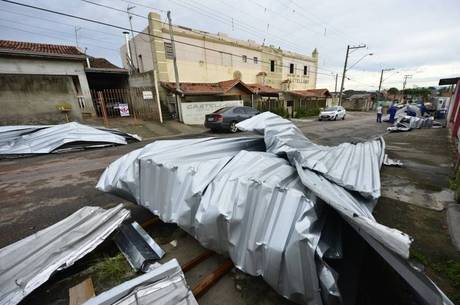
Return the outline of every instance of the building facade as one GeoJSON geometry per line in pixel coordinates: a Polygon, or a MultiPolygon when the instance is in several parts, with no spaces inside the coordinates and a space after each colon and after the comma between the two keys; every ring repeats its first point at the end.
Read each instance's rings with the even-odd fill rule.
{"type": "MultiPolygon", "coordinates": [[[[316,49],[308,56],[279,49],[272,46],[266,46],[258,44],[253,41],[245,41],[231,38],[224,34],[214,34],[174,25],[172,29],[174,35],[177,61],[180,82],[190,82],[211,83],[233,79],[239,79],[246,83],[267,85],[276,89],[289,90],[303,90],[316,88],[316,75],[318,63],[318,53],[316,49]]],[[[127,46],[123,45],[120,50],[124,67],[134,69],[141,73],[147,72],[155,69],[158,73],[158,79],[162,82],[174,82],[175,80],[172,49],[168,25],[161,21],[161,15],[151,12],[149,16],[149,25],[143,32],[151,35],[137,34],[129,44],[132,58],[132,63],[128,58],[127,46]]]]}

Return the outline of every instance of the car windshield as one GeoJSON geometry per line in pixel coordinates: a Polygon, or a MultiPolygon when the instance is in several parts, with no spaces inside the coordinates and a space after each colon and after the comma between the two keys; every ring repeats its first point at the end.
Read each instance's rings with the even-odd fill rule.
{"type": "Polygon", "coordinates": [[[213,112],[213,113],[218,114],[224,113],[225,112],[231,108],[232,107],[223,107],[225,108],[221,108],[213,112]]]}
{"type": "Polygon", "coordinates": [[[329,107],[324,110],[326,111],[336,111],[337,109],[337,107],[329,107]]]}

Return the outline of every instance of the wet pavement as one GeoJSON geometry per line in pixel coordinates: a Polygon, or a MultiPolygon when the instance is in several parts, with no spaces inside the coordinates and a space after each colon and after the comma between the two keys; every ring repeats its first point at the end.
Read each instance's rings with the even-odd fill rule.
{"type": "MultiPolygon", "coordinates": [[[[133,212],[134,218],[140,222],[153,216],[147,210],[118,197],[97,191],[95,187],[97,180],[107,165],[122,155],[145,145],[153,139],[145,142],[109,148],[18,159],[0,160],[0,248],[5,246],[59,221],[86,205],[95,205],[107,208],[124,201],[133,212]]],[[[382,172],[382,196],[376,210],[376,219],[389,226],[402,229],[416,238],[415,249],[435,262],[440,258],[459,259],[450,242],[445,217],[445,205],[453,200],[448,189],[449,178],[452,174],[452,158],[446,129],[425,129],[402,133],[387,134],[384,138],[387,144],[386,150],[390,157],[404,161],[404,167],[383,167],[382,172]],[[429,238],[437,238],[438,252],[429,250],[429,238]],[[392,217],[396,212],[408,218],[392,217]],[[437,226],[434,230],[422,226],[437,226]]],[[[348,113],[345,121],[319,121],[311,119],[294,121],[311,140],[324,145],[335,145],[345,142],[360,142],[385,134],[387,124],[377,124],[373,113],[354,113],[348,113]]],[[[200,304],[280,304],[288,302],[278,296],[260,279],[255,279],[235,271],[226,276],[204,296],[199,300],[200,304]]],[[[188,235],[179,234],[170,238],[178,241],[178,247],[169,249],[168,257],[177,257],[182,263],[204,249],[188,235]]],[[[218,265],[222,258],[218,256],[199,268],[185,275],[191,286],[218,265]]],[[[433,268],[430,272],[436,282],[449,293],[458,293],[458,289],[433,268]]],[[[214,136],[223,137],[240,136],[245,134],[205,133],[196,135],[175,137],[180,138],[214,136]]],[[[50,299],[49,304],[66,304],[65,296],[60,295],[50,299]]],[[[149,232],[155,237],[156,232],[153,227],[149,232]]],[[[29,299],[28,303],[32,304],[34,299],[29,299]]]]}

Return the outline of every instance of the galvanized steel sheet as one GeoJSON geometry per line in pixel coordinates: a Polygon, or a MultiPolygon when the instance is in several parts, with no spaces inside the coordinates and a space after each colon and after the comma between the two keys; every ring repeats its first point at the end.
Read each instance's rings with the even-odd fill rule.
{"type": "Polygon", "coordinates": [[[107,210],[97,207],[85,207],[59,222],[34,234],[4,248],[0,249],[0,305],[14,305],[18,303],[26,296],[46,281],[55,271],[65,269],[94,249],[112,233],[130,213],[121,204],[113,208],[107,210]]]}
{"type": "Polygon", "coordinates": [[[65,148],[69,150],[77,148],[99,147],[117,144],[118,145],[127,144],[127,138],[139,140],[138,137],[122,133],[120,131],[94,127],[81,124],[75,122],[67,123],[66,124],[41,126],[32,125],[8,126],[0,127],[0,155],[35,154],[40,154],[56,152],[65,148]]]}
{"type": "Polygon", "coordinates": [[[166,263],[152,270],[147,273],[121,284],[87,301],[83,305],[168,305],[198,305],[185,280],[184,275],[177,261],[173,259],[166,263]]]}

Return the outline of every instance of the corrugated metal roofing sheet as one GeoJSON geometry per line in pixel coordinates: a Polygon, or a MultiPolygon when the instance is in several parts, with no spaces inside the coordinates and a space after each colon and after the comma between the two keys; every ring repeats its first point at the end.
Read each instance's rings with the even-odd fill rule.
{"type": "Polygon", "coordinates": [[[107,210],[97,207],[85,207],[59,222],[15,243],[0,249],[0,305],[14,305],[18,303],[26,296],[46,281],[55,271],[65,269],[94,249],[115,230],[130,213],[121,204],[113,208],[107,210]]]}
{"type": "Polygon", "coordinates": [[[68,149],[77,148],[99,147],[117,144],[120,145],[127,144],[127,139],[134,140],[139,140],[138,136],[129,135],[116,130],[102,128],[98,128],[73,122],[67,124],[38,126],[36,125],[4,126],[0,128],[0,155],[27,154],[33,154],[52,153],[67,147],[68,149]]]}
{"type": "Polygon", "coordinates": [[[133,305],[198,305],[185,280],[184,275],[177,261],[173,259],[145,274],[123,283],[87,301],[82,305],[110,305],[114,304],[133,305]]]}
{"type": "Polygon", "coordinates": [[[384,156],[384,142],[382,138],[372,141],[356,144],[344,143],[334,147],[318,145],[310,141],[292,122],[270,112],[266,112],[236,124],[238,128],[245,131],[253,131],[264,134],[267,151],[280,155],[286,154],[293,165],[297,164],[321,174],[328,179],[352,191],[356,191],[367,197],[378,198],[380,194],[380,176],[379,172],[384,156]]]}

